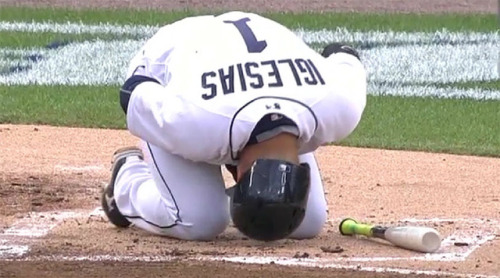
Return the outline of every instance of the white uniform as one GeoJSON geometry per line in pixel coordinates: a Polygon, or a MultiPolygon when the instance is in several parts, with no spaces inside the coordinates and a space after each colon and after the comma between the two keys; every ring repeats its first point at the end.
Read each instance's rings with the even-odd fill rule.
{"type": "MultiPolygon", "coordinates": [[[[155,79],[159,84],[144,81],[135,88],[128,103],[127,122],[129,131],[143,140],[146,162],[136,160],[125,163],[118,174],[114,192],[119,211],[133,224],[154,233],[184,239],[210,239],[223,232],[229,221],[229,209],[220,166],[224,164],[237,164],[239,152],[246,146],[257,123],[263,116],[274,113],[286,116],[297,125],[293,131],[298,137],[301,162],[308,162],[311,168],[311,188],[304,221],[292,235],[295,239],[313,237],[321,231],[327,216],[327,209],[320,174],[312,152],[324,144],[337,141],[349,135],[358,124],[366,103],[366,73],[357,57],[343,53],[337,53],[326,59],[312,49],[293,33],[278,23],[254,14],[231,12],[217,16],[204,16],[188,18],[163,27],[143,46],[131,62],[127,76],[140,75],[155,79]]],[[[261,134],[261,140],[265,140],[266,134],[261,134]]]]}

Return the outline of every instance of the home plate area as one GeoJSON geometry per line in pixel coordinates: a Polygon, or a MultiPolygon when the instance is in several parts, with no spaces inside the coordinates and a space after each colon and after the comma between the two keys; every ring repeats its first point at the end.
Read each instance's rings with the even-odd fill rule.
{"type": "Polygon", "coordinates": [[[440,249],[434,253],[420,253],[399,248],[379,239],[371,239],[361,236],[341,236],[337,227],[341,219],[331,219],[327,224],[328,228],[316,239],[306,240],[284,240],[268,243],[249,240],[231,227],[214,241],[206,242],[189,242],[154,236],[134,228],[119,230],[108,223],[101,209],[97,208],[92,211],[66,211],[33,213],[12,220],[8,227],[4,227],[0,235],[0,260],[5,262],[32,261],[69,262],[73,261],[90,262],[110,261],[119,262],[165,262],[178,261],[228,262],[244,264],[270,265],[288,267],[317,268],[334,273],[338,269],[381,273],[466,277],[496,277],[482,270],[484,265],[489,269],[500,262],[482,258],[488,251],[494,249],[495,238],[499,236],[499,223],[494,220],[469,218],[440,218],[422,219],[408,218],[394,222],[380,223],[387,225],[410,225],[433,227],[441,233],[442,241],[440,249]]]}

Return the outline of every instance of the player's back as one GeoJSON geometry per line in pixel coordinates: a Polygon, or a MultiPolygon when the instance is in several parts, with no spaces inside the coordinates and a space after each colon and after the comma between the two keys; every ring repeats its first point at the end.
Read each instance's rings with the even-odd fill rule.
{"type": "MultiPolygon", "coordinates": [[[[200,84],[211,76],[203,77],[204,73],[226,68],[227,72],[220,72],[230,74],[231,67],[235,67],[233,80],[227,79],[228,83],[234,82],[241,84],[232,89],[236,92],[261,88],[267,86],[253,85],[249,83],[259,83],[261,78],[255,76],[258,71],[255,67],[261,67],[265,74],[275,70],[275,65],[268,61],[274,61],[303,57],[309,57],[317,54],[292,32],[278,23],[255,14],[236,12],[231,12],[216,16],[203,16],[187,18],[166,26],[159,30],[157,34],[148,41],[131,64],[129,75],[146,59],[152,76],[157,78],[164,85],[168,84],[180,88],[187,85],[193,85],[182,90],[181,94],[194,94],[199,98],[202,94],[207,94],[207,88],[203,88],[200,84]],[[258,63],[262,61],[266,62],[261,66],[247,65],[243,63],[258,63]],[[250,74],[248,82],[239,79],[250,74]]],[[[228,94],[233,92],[221,87],[217,92],[210,92],[204,99],[215,97],[210,94],[228,94]]],[[[280,63],[287,67],[288,60],[280,63]]]]}
{"type": "MultiPolygon", "coordinates": [[[[256,123],[266,114],[276,113],[284,115],[297,124],[300,136],[301,151],[310,151],[326,141],[339,137],[333,128],[343,126],[337,121],[342,117],[339,113],[346,111],[345,98],[332,93],[332,78],[339,78],[334,73],[333,64],[325,59],[284,26],[258,15],[238,12],[232,12],[216,16],[205,16],[184,19],[163,28],[149,40],[132,62],[129,74],[137,69],[157,80],[164,86],[165,102],[157,107],[162,110],[155,112],[156,107],[142,107],[137,109],[151,111],[152,117],[137,115],[137,122],[146,127],[145,121],[151,121],[155,126],[160,119],[161,130],[149,138],[163,138],[162,146],[172,152],[193,160],[227,164],[247,142],[256,123]],[[338,102],[340,109],[334,107],[338,102]]],[[[151,133],[151,129],[143,128],[141,132],[151,133]]]]}
{"type": "Polygon", "coordinates": [[[324,63],[324,59],[291,31],[278,23],[258,15],[238,12],[232,12],[214,17],[210,16],[187,19],[177,23],[172,50],[168,56],[166,67],[169,75],[168,87],[173,92],[210,109],[215,107],[219,104],[230,103],[236,105],[242,105],[254,98],[267,95],[284,96],[293,97],[293,93],[301,95],[314,91],[315,87],[324,85],[324,81],[317,68],[323,66],[318,64],[324,63]]]}

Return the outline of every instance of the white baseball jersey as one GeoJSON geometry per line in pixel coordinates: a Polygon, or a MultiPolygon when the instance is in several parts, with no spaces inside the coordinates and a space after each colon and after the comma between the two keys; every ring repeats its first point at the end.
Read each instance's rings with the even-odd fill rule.
{"type": "Polygon", "coordinates": [[[313,151],[321,145],[342,139],[352,132],[360,120],[366,101],[366,76],[364,68],[358,59],[351,55],[340,53],[324,58],[306,44],[295,34],[280,24],[254,14],[238,12],[233,12],[215,16],[203,16],[188,18],[163,27],[143,46],[131,62],[128,75],[143,75],[156,79],[161,85],[151,82],[141,83],[133,92],[128,105],[127,124],[131,133],[171,153],[193,161],[215,164],[235,164],[239,153],[246,145],[258,121],[267,114],[285,115],[296,124],[301,154],[313,151]]]}

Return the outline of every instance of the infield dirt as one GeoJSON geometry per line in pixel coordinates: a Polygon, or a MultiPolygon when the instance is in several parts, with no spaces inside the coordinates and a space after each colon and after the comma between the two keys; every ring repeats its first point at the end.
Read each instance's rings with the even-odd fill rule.
{"type": "MultiPolygon", "coordinates": [[[[148,235],[136,229],[116,230],[104,218],[87,216],[64,221],[43,238],[29,239],[31,250],[28,256],[13,260],[0,260],[0,277],[214,277],[419,277],[417,271],[437,272],[447,276],[459,273],[493,275],[500,274],[500,244],[497,223],[489,226],[494,237],[476,249],[463,261],[426,260],[370,261],[370,258],[397,257],[406,258],[415,257],[415,253],[376,242],[342,237],[337,232],[338,219],[346,216],[383,224],[393,224],[405,218],[480,219],[483,224],[500,222],[500,159],[414,152],[338,147],[332,146],[319,149],[316,157],[323,174],[329,209],[329,221],[319,238],[308,240],[284,240],[269,245],[245,239],[231,227],[215,241],[201,243],[185,242],[148,235]],[[259,265],[193,260],[198,257],[248,256],[277,257],[301,260],[324,260],[355,268],[351,269],[280,266],[273,262],[259,265]],[[123,258],[127,256],[141,258],[136,260],[114,261],[110,258],[123,258]],[[145,262],[144,257],[170,259],[158,262],[145,262]],[[363,267],[380,267],[384,272],[364,271],[363,267]],[[415,273],[387,272],[391,269],[407,269],[415,273]],[[350,258],[367,258],[367,262],[353,262],[350,258]],[[108,260],[98,261],[101,255],[108,255],[108,260]]],[[[136,144],[138,140],[124,130],[65,128],[30,125],[0,125],[0,145],[2,149],[0,166],[0,232],[31,212],[78,211],[86,216],[99,205],[100,189],[108,180],[111,155],[116,148],[136,144]]],[[[365,1],[309,1],[303,0],[285,1],[258,0],[254,1],[129,1],[56,1],[0,0],[0,6],[9,5],[86,7],[101,8],[130,7],[172,9],[221,9],[293,11],[310,10],[433,12],[497,12],[496,1],[454,1],[450,0],[426,1],[365,1]]],[[[474,225],[451,220],[432,224],[446,236],[460,230],[471,230],[474,225]]],[[[228,174],[225,180],[230,183],[228,174]]]]}
{"type": "MultiPolygon", "coordinates": [[[[41,277],[75,277],[85,273],[85,277],[108,277],[110,273],[121,273],[120,277],[138,277],[142,275],[177,277],[186,276],[201,277],[210,272],[219,277],[243,276],[312,277],[390,277],[395,273],[378,273],[336,269],[304,268],[279,266],[271,262],[263,265],[232,264],[197,260],[219,257],[271,257],[304,260],[321,260],[352,267],[360,266],[475,274],[500,274],[500,244],[498,236],[482,245],[463,261],[418,260],[404,259],[420,255],[378,242],[342,237],[337,230],[339,218],[349,216],[361,220],[385,224],[394,224],[405,218],[419,218],[482,219],[482,224],[495,223],[500,217],[500,179],[495,169],[500,169],[500,159],[477,157],[330,146],[320,148],[316,154],[325,185],[330,219],[320,237],[309,240],[284,240],[269,244],[247,240],[232,227],[212,242],[186,242],[149,235],[137,229],[117,230],[101,216],[89,216],[99,205],[100,190],[109,178],[110,156],[117,147],[137,144],[138,140],[124,130],[88,129],[25,125],[0,125],[0,135],[3,154],[0,160],[1,173],[0,180],[0,227],[6,229],[31,212],[74,211],[81,213],[79,217],[67,219],[51,230],[47,236],[37,239],[28,239],[32,250],[20,260],[0,262],[0,277],[28,277],[35,273],[41,277]],[[373,258],[400,257],[399,261],[369,261],[373,258]],[[350,261],[354,258],[366,258],[367,262],[350,261]],[[108,263],[99,261],[106,255],[108,263]],[[157,262],[144,262],[148,259],[163,261],[157,262]]],[[[459,230],[470,231],[470,224],[452,220],[432,223],[445,237],[459,230]]],[[[484,228],[496,234],[494,224],[484,228]]],[[[47,216],[34,215],[33,222],[47,216]]],[[[225,172],[226,183],[231,184],[230,176],[225,172]]]]}

